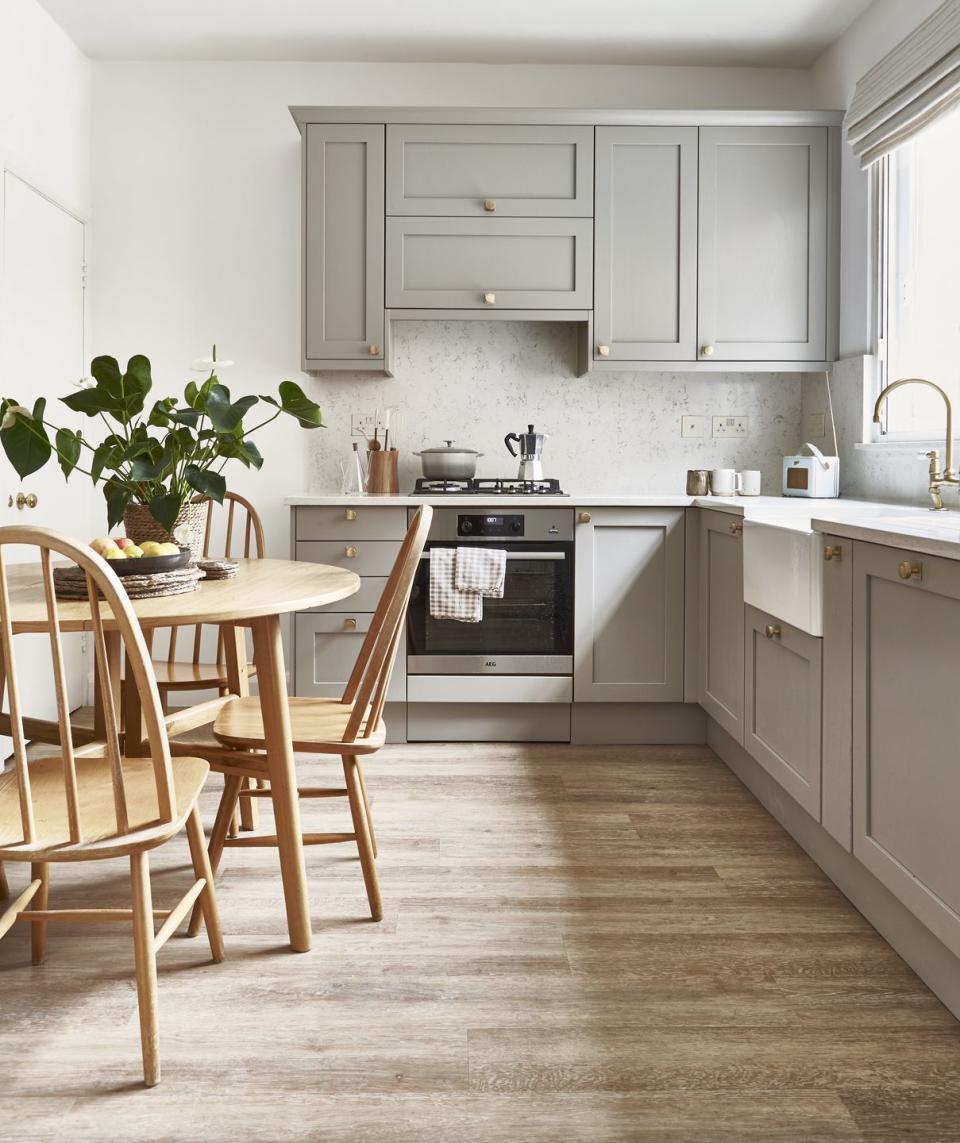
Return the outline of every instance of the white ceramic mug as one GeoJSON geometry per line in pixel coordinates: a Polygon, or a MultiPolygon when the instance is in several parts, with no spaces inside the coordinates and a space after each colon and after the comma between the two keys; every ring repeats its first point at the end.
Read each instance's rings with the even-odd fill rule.
{"type": "Polygon", "coordinates": [[[759,496],[761,493],[761,472],[758,470],[744,470],[739,473],[739,493],[744,496],[759,496]]]}
{"type": "Polygon", "coordinates": [[[710,471],[710,485],[711,493],[716,496],[734,496],[739,489],[739,475],[735,469],[715,469],[710,471]]]}

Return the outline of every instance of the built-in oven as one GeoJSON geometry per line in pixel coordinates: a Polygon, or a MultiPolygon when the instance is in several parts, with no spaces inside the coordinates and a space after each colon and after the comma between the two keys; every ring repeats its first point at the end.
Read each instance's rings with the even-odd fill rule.
{"type": "Polygon", "coordinates": [[[574,522],[572,509],[537,508],[525,510],[499,506],[481,510],[435,509],[428,541],[415,579],[408,615],[408,675],[500,675],[571,676],[573,657],[574,522]],[[471,623],[431,618],[429,604],[430,553],[437,548],[470,545],[506,550],[506,570],[503,599],[484,598],[482,622],[471,623]]]}

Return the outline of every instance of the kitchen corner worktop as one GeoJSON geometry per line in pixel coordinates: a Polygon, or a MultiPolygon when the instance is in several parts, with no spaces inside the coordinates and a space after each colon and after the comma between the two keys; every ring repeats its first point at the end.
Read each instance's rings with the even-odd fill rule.
{"type": "Polygon", "coordinates": [[[695,497],[682,494],[642,492],[628,495],[577,493],[566,496],[520,496],[472,495],[416,496],[407,494],[383,495],[302,494],[286,498],[288,507],[368,505],[372,507],[433,505],[454,508],[482,508],[492,504],[519,508],[644,507],[698,507],[727,512],[761,524],[825,533],[960,560],[960,511],[931,512],[926,507],[847,499],[786,498],[781,496],[733,497],[695,497]]]}

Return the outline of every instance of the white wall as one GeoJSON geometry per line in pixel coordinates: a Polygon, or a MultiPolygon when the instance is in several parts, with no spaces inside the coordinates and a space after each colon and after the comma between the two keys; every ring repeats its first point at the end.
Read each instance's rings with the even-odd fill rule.
{"type": "MultiPolygon", "coordinates": [[[[287,104],[456,105],[639,107],[805,107],[813,102],[809,73],[791,70],[478,65],[97,63],[94,84],[94,195],[98,234],[93,286],[97,353],[147,352],[171,393],[184,381],[187,364],[213,340],[240,364],[224,380],[248,391],[262,391],[285,377],[296,377],[326,410],[330,428],[309,438],[292,423],[270,427],[263,474],[236,479],[237,489],[250,492],[266,514],[271,550],[283,551],[288,540],[283,495],[335,481],[336,461],[349,447],[349,410],[388,401],[407,408],[407,448],[451,432],[485,452],[502,448],[502,436],[530,418],[550,423],[552,456],[565,480],[608,490],[629,480],[635,486],[680,488],[683,468],[723,451],[680,449],[678,411],[748,413],[763,434],[723,458],[761,462],[768,470],[788,439],[792,450],[799,430],[799,380],[616,376],[581,383],[574,380],[571,331],[526,327],[443,330],[438,324],[397,330],[397,378],[392,382],[347,374],[317,379],[299,373],[299,136],[287,110],[287,104]],[[616,425],[624,450],[623,471],[597,469],[606,436],[597,429],[616,425]],[[473,424],[462,423],[465,376],[479,410],[473,424]]],[[[510,469],[488,460],[489,473],[510,469]]]]}

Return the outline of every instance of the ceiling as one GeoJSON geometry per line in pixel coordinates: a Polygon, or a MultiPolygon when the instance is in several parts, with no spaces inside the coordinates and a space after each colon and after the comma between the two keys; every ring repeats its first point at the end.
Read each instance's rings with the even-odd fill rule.
{"type": "Polygon", "coordinates": [[[205,0],[39,0],[85,54],[99,59],[172,60],[249,60],[584,63],[807,67],[868,6],[872,0],[470,0],[205,0]]]}

